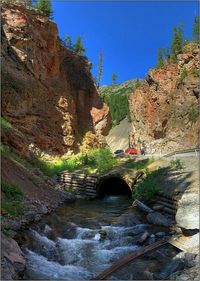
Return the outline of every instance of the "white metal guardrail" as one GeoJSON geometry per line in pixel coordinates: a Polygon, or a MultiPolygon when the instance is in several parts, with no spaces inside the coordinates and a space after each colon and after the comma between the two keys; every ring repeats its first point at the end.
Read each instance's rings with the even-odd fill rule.
{"type": "Polygon", "coordinates": [[[197,148],[194,148],[182,150],[175,151],[167,154],[163,155],[163,157],[168,157],[178,154],[186,153],[195,152],[196,156],[198,156],[198,151],[199,153],[200,149],[199,147],[195,147],[197,148]]]}

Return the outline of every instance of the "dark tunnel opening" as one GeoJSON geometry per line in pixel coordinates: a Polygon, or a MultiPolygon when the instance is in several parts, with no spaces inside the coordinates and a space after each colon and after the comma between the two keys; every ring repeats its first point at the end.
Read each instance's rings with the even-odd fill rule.
{"type": "Polygon", "coordinates": [[[121,195],[131,197],[132,195],[131,189],[130,188],[126,182],[122,179],[117,177],[110,177],[101,181],[98,186],[97,189],[99,197],[103,197],[107,195],[117,195],[115,196],[121,195]]]}

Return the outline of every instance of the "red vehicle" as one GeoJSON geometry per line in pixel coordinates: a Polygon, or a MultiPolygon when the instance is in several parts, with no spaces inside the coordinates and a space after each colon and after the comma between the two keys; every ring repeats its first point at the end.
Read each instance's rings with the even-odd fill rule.
{"type": "Polygon", "coordinates": [[[138,151],[134,148],[129,148],[125,150],[125,154],[136,155],[138,155],[138,151]]]}

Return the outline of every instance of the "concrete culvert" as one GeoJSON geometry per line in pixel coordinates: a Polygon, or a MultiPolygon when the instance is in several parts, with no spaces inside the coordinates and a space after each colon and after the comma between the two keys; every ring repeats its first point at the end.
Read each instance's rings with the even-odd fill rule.
{"type": "Polygon", "coordinates": [[[107,177],[109,178],[102,179],[99,183],[97,187],[97,192],[99,197],[102,197],[106,195],[122,195],[131,197],[132,196],[132,192],[130,187],[129,186],[122,178],[116,177],[107,177]]]}

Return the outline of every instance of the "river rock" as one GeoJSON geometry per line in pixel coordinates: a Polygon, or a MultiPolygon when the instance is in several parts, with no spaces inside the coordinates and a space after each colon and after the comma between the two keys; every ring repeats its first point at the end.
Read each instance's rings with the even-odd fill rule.
{"type": "Polygon", "coordinates": [[[70,202],[70,203],[75,201],[76,199],[76,198],[75,194],[68,192],[64,191],[60,191],[62,194],[63,200],[66,202],[70,202]]]}
{"type": "Polygon", "coordinates": [[[21,250],[16,241],[11,238],[7,237],[2,233],[1,234],[1,265],[2,263],[1,272],[1,280],[5,280],[20,279],[23,275],[25,267],[25,259],[21,250]]]}
{"type": "Polygon", "coordinates": [[[122,217],[121,215],[117,223],[118,226],[124,226],[129,227],[139,224],[141,224],[141,222],[135,214],[129,213],[125,213],[127,214],[123,214],[122,217]]]}
{"type": "Polygon", "coordinates": [[[158,212],[150,212],[146,217],[149,223],[151,223],[155,225],[159,225],[169,227],[171,224],[171,220],[169,219],[165,216],[158,212]]]}
{"type": "Polygon", "coordinates": [[[157,274],[156,272],[154,275],[154,276],[156,279],[163,280],[168,279],[170,276],[171,275],[176,272],[184,269],[184,261],[183,259],[176,256],[164,267],[164,268],[161,272],[157,274]]]}
{"type": "MultiPolygon", "coordinates": [[[[198,263],[197,262],[195,258],[195,254],[189,253],[185,253],[185,265],[189,268],[194,266],[198,263]]],[[[199,261],[198,262],[199,264],[199,261]]]]}
{"type": "Polygon", "coordinates": [[[77,225],[75,223],[69,222],[71,223],[67,223],[64,228],[62,235],[63,238],[70,239],[75,237],[77,230],[77,225]]]}
{"type": "Polygon", "coordinates": [[[162,238],[166,235],[165,232],[158,232],[155,234],[158,238],[162,238]]]}
{"type": "Polygon", "coordinates": [[[153,273],[148,270],[145,270],[144,272],[144,276],[145,276],[147,280],[153,280],[154,278],[153,277],[153,273]]]}
{"type": "Polygon", "coordinates": [[[194,266],[196,265],[196,261],[195,259],[196,255],[192,253],[186,252],[179,252],[181,253],[177,254],[175,258],[177,258],[178,260],[178,258],[183,260],[185,264],[185,266],[189,268],[194,266]]]}
{"type": "Polygon", "coordinates": [[[147,241],[147,244],[150,245],[154,243],[155,243],[156,239],[155,235],[153,234],[151,234],[147,241]]]}
{"type": "Polygon", "coordinates": [[[100,229],[101,227],[101,225],[97,220],[93,219],[88,219],[86,223],[85,222],[85,227],[92,229],[100,229]]]}
{"type": "Polygon", "coordinates": [[[141,236],[138,242],[141,246],[147,239],[149,236],[149,234],[146,230],[141,236]]]}

